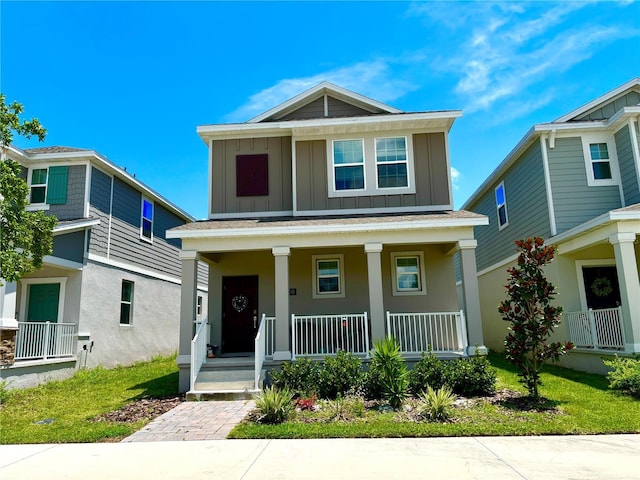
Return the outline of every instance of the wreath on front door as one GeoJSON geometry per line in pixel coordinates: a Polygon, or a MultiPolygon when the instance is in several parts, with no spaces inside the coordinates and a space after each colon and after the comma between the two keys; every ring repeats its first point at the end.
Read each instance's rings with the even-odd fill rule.
{"type": "Polygon", "coordinates": [[[239,313],[243,311],[247,307],[248,303],[248,297],[244,295],[238,295],[233,297],[232,301],[232,305],[235,310],[239,313]]]}
{"type": "Polygon", "coordinates": [[[592,282],[591,289],[594,294],[599,297],[605,297],[609,295],[613,292],[613,288],[611,283],[609,279],[605,277],[598,277],[592,282]]]}

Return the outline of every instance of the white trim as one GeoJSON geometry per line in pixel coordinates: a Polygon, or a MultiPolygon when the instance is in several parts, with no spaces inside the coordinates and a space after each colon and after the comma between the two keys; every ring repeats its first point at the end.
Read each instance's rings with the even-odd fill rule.
{"type": "Polygon", "coordinates": [[[181,283],[181,279],[162,274],[148,269],[136,266],[123,262],[114,260],[97,255],[93,253],[88,253],[87,259],[93,262],[98,263],[125,270],[138,274],[161,280],[180,285],[181,283]]]}
{"type": "Polygon", "coordinates": [[[333,298],[345,298],[344,267],[344,254],[325,254],[323,255],[312,255],[312,269],[313,273],[312,280],[312,298],[316,299],[333,298]],[[338,292],[324,293],[319,293],[317,262],[324,260],[334,260],[338,261],[338,272],[339,290],[338,292]]]}
{"type": "MultiPolygon", "coordinates": [[[[550,175],[548,155],[546,143],[546,136],[542,135],[540,138],[540,146],[542,154],[543,166],[545,185],[548,207],[548,211],[551,235],[553,236],[557,234],[557,228],[555,214],[551,181],[550,175]]],[[[553,137],[555,140],[555,130],[553,133],[553,137]]]]}
{"type": "Polygon", "coordinates": [[[70,224],[57,225],[54,227],[53,234],[56,235],[60,234],[71,233],[75,231],[78,231],[100,224],[100,218],[89,218],[84,221],[70,224]]]}
{"type": "Polygon", "coordinates": [[[27,204],[25,207],[25,211],[47,211],[51,208],[49,204],[27,204]]]}
{"type": "Polygon", "coordinates": [[[612,235],[608,237],[609,243],[613,245],[621,243],[634,243],[636,240],[636,233],[628,232],[620,232],[612,235]]]}
{"type": "Polygon", "coordinates": [[[640,148],[638,144],[638,136],[636,130],[636,125],[639,119],[629,118],[628,123],[628,127],[630,131],[630,136],[633,155],[635,162],[635,166],[637,181],[637,186],[640,192],[640,148]]]}
{"type": "Polygon", "coordinates": [[[49,170],[49,165],[30,165],[27,169],[27,182],[29,190],[28,197],[29,202],[27,208],[25,208],[29,211],[44,210],[49,210],[50,206],[46,202],[48,187],[49,177],[50,179],[49,170]],[[42,188],[44,186],[44,202],[33,203],[31,199],[32,192],[32,188],[42,188]],[[45,180],[45,184],[36,184],[34,187],[32,177],[35,170],[46,170],[45,180]]]}
{"type": "Polygon", "coordinates": [[[275,256],[289,256],[290,254],[290,247],[288,246],[276,246],[272,247],[272,255],[275,256]]]}
{"type": "Polygon", "coordinates": [[[413,134],[408,134],[406,135],[401,135],[374,137],[373,143],[374,145],[374,171],[376,182],[376,193],[386,193],[390,195],[397,194],[404,194],[407,189],[415,193],[415,179],[413,182],[412,179],[413,169],[409,162],[413,163],[413,134]],[[407,182],[407,186],[395,187],[380,187],[379,185],[378,166],[392,164],[402,164],[406,165],[407,182]],[[387,162],[379,162],[378,158],[377,141],[387,139],[395,139],[398,138],[404,138],[405,144],[405,161],[387,162]],[[409,138],[411,141],[411,149],[409,145],[409,138]]]}
{"type": "Polygon", "coordinates": [[[43,264],[51,266],[59,267],[67,269],[78,270],[82,270],[84,265],[81,263],[57,257],[50,255],[46,255],[48,256],[43,257],[43,264]]]}
{"type": "Polygon", "coordinates": [[[110,188],[110,192],[109,215],[108,227],[107,238],[107,250],[106,254],[108,259],[110,256],[111,236],[112,228],[112,222],[113,214],[112,216],[113,206],[113,199],[114,187],[115,179],[113,175],[107,175],[111,178],[110,188]]]}
{"type": "Polygon", "coordinates": [[[390,253],[392,281],[392,292],[393,296],[412,296],[425,295],[427,294],[426,287],[426,281],[424,257],[424,251],[398,251],[390,253]],[[418,276],[419,288],[415,290],[398,290],[397,285],[397,266],[396,262],[397,258],[406,258],[404,257],[418,258],[418,276]]]}
{"type": "Polygon", "coordinates": [[[636,77],[616,88],[593,100],[574,110],[555,120],[554,122],[565,122],[588,112],[603,103],[609,101],[622,94],[626,93],[627,90],[640,85],[640,77],[636,77]]]}
{"type": "Polygon", "coordinates": [[[143,195],[141,195],[140,214],[140,228],[139,233],[140,239],[144,241],[153,244],[154,234],[153,232],[154,228],[155,206],[154,201],[143,195]],[[144,229],[144,220],[150,220],[151,224],[150,229],[150,237],[146,237],[143,233],[144,229]],[[151,219],[144,217],[144,207],[145,201],[151,205],[151,219]]]}
{"type": "Polygon", "coordinates": [[[358,223],[334,225],[318,225],[284,226],[265,228],[234,228],[203,230],[171,230],[167,232],[167,238],[210,238],[245,237],[285,235],[289,236],[293,235],[323,233],[329,234],[338,233],[351,233],[358,232],[412,230],[481,226],[488,224],[488,219],[484,217],[476,219],[456,219],[378,223],[358,223]]]}
{"type": "Polygon", "coordinates": [[[328,100],[328,96],[326,93],[323,95],[324,111],[324,116],[327,117],[329,116],[328,100]]]}
{"type": "MultiPolygon", "coordinates": [[[[259,218],[280,217],[293,216],[295,212],[291,211],[270,211],[266,212],[246,212],[214,213],[210,213],[209,220],[230,219],[244,219],[259,218]]],[[[172,238],[171,236],[166,238],[172,238]]]]}
{"type": "Polygon", "coordinates": [[[577,278],[578,290],[581,304],[581,308],[584,312],[588,310],[584,280],[582,268],[585,266],[612,266],[616,267],[615,259],[592,259],[590,260],[575,260],[575,265],[577,278]]]}
{"type": "Polygon", "coordinates": [[[477,272],[477,277],[484,275],[493,271],[499,268],[501,268],[517,260],[519,255],[520,254],[514,254],[502,260],[489,266],[484,269],[477,272]]]}
{"type": "Polygon", "coordinates": [[[27,309],[29,292],[29,286],[33,284],[52,284],[56,283],[60,284],[58,304],[58,316],[56,322],[59,323],[63,323],[64,315],[64,306],[66,290],[66,285],[67,277],[50,277],[48,278],[24,278],[20,280],[22,288],[21,291],[20,308],[19,317],[21,322],[26,322],[28,315],[27,309]]]}
{"type": "Polygon", "coordinates": [[[91,180],[91,176],[92,170],[91,165],[89,162],[86,164],[85,179],[85,186],[84,207],[83,217],[89,217],[90,207],[90,196],[91,180]]]}
{"type": "Polygon", "coordinates": [[[292,204],[293,212],[297,211],[297,164],[296,143],[295,137],[291,136],[291,148],[292,157],[291,161],[292,181],[292,204]]]}
{"type": "Polygon", "coordinates": [[[497,220],[498,227],[499,231],[503,230],[505,228],[509,225],[509,220],[507,204],[506,191],[504,184],[504,179],[494,188],[494,200],[496,208],[497,220]],[[499,204],[498,205],[497,192],[500,187],[502,187],[503,202],[500,206],[499,204]],[[500,207],[501,205],[505,207],[504,208],[505,216],[505,223],[501,225],[500,216],[500,207]]]}
{"type": "MultiPolygon", "coordinates": [[[[453,204],[453,199],[452,178],[451,165],[450,154],[449,139],[449,135],[447,132],[444,136],[445,144],[445,156],[447,172],[448,192],[449,194],[448,199],[451,204],[453,204]]],[[[413,145],[413,137],[411,142],[413,145]]],[[[418,181],[414,179],[415,183],[418,181]]]]}
{"type": "MultiPolygon", "coordinates": [[[[621,186],[619,171],[617,168],[618,162],[614,139],[613,135],[607,132],[585,132],[580,136],[582,144],[584,161],[588,186],[592,187],[599,186],[621,186]],[[604,142],[607,146],[609,158],[607,159],[610,167],[611,175],[611,179],[595,179],[593,169],[593,165],[594,161],[591,157],[590,148],[591,144],[599,144],[604,142]]],[[[624,201],[620,204],[624,205],[624,201]]]]}
{"type": "Polygon", "coordinates": [[[199,260],[200,256],[199,252],[191,250],[181,250],[179,253],[179,258],[182,260],[199,260]]]}
{"type": "Polygon", "coordinates": [[[328,153],[327,158],[327,172],[329,172],[327,184],[328,190],[327,194],[329,198],[340,197],[346,197],[371,194],[367,189],[367,174],[366,163],[365,138],[343,138],[339,139],[326,139],[326,148],[328,153]],[[336,178],[335,173],[335,169],[346,167],[362,167],[363,187],[358,189],[336,190],[335,185],[336,178]],[[362,158],[362,163],[349,163],[336,165],[335,160],[335,142],[359,142],[361,146],[362,158]]]}
{"type": "MultiPolygon", "coordinates": [[[[446,205],[417,206],[395,207],[380,207],[366,208],[344,209],[316,210],[302,210],[294,212],[292,216],[318,216],[341,215],[347,216],[352,215],[366,214],[403,213],[436,212],[449,211],[453,210],[453,205],[450,204],[446,205]]],[[[481,224],[483,225],[488,224],[488,219],[487,222],[481,224]]]]}
{"type": "Polygon", "coordinates": [[[207,194],[208,198],[208,206],[209,218],[214,218],[213,207],[213,197],[212,199],[213,191],[213,139],[210,139],[208,143],[209,150],[208,151],[208,190],[207,194]]]}

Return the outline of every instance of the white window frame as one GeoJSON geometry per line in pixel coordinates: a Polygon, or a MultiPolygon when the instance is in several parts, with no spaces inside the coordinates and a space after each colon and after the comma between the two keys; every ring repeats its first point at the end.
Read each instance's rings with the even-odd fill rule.
{"type": "Polygon", "coordinates": [[[202,314],[203,304],[203,295],[198,294],[196,300],[196,314],[197,318],[201,318],[202,314]]]}
{"type": "Polygon", "coordinates": [[[496,206],[497,223],[499,230],[506,228],[509,224],[509,219],[506,194],[506,189],[504,185],[504,180],[498,184],[494,190],[494,202],[496,206]],[[499,211],[501,206],[504,206],[505,216],[506,222],[501,225],[500,220],[500,215],[499,211]],[[500,188],[502,188],[504,203],[502,204],[498,204],[497,193],[500,188]]]}
{"type": "Polygon", "coordinates": [[[120,327],[132,327],[133,325],[134,302],[135,288],[135,281],[127,279],[122,279],[120,285],[120,297],[118,315],[118,319],[120,327]],[[122,300],[122,288],[126,282],[131,284],[131,297],[130,301],[126,301],[122,300]],[[129,323],[121,323],[122,311],[122,304],[128,304],[130,308],[129,309],[129,323]]]}
{"type": "Polygon", "coordinates": [[[374,140],[374,152],[375,166],[376,188],[379,191],[387,191],[404,190],[410,185],[409,172],[408,138],[404,135],[398,135],[394,136],[388,136],[376,137],[374,140]],[[406,165],[407,186],[393,187],[387,187],[381,188],[379,185],[378,166],[383,165],[392,165],[395,164],[402,164],[406,165]],[[405,159],[403,162],[402,160],[390,162],[379,162],[378,157],[377,140],[396,139],[399,138],[403,138],[405,142],[405,159]]]}
{"type": "Polygon", "coordinates": [[[312,282],[312,298],[318,299],[323,298],[345,298],[344,267],[344,254],[327,254],[325,255],[312,255],[312,269],[313,273],[312,282]],[[326,261],[329,260],[333,260],[338,262],[338,270],[339,292],[334,292],[320,293],[319,290],[318,274],[319,274],[317,266],[319,261],[326,261]]]}
{"type": "Polygon", "coordinates": [[[50,210],[50,205],[46,203],[47,194],[49,177],[49,170],[48,166],[34,166],[29,168],[27,173],[29,192],[29,204],[24,208],[28,211],[43,210],[50,210]],[[44,185],[45,190],[44,201],[37,203],[31,203],[31,190],[33,186],[37,186],[36,187],[44,185]],[[36,170],[46,170],[46,182],[43,184],[39,184],[33,185],[32,180],[33,172],[36,170]]]}
{"type": "Polygon", "coordinates": [[[619,180],[620,176],[619,174],[617,153],[615,147],[615,142],[613,136],[607,133],[594,133],[582,134],[581,138],[582,142],[587,181],[588,186],[617,186],[620,184],[619,180]],[[611,179],[595,179],[593,169],[593,161],[591,158],[590,144],[606,143],[609,156],[609,162],[611,173],[611,179]]]}
{"type": "Polygon", "coordinates": [[[153,231],[155,212],[155,205],[154,201],[148,198],[149,197],[142,196],[141,202],[140,217],[140,239],[149,243],[153,243],[154,236],[153,231]],[[151,236],[147,237],[143,234],[144,228],[144,219],[149,220],[144,217],[144,205],[145,201],[151,204],[152,210],[151,226],[150,230],[151,236]]]}
{"type": "Polygon", "coordinates": [[[367,190],[366,165],[366,156],[364,139],[360,138],[345,138],[343,139],[337,139],[331,140],[330,146],[331,150],[331,162],[332,166],[331,170],[332,182],[331,187],[333,191],[339,194],[338,196],[348,193],[352,193],[363,192],[367,190]],[[337,190],[335,182],[336,180],[336,169],[346,167],[358,166],[362,168],[363,174],[363,189],[355,189],[337,190]],[[361,142],[363,159],[362,163],[351,163],[335,164],[335,142],[361,142]]]}
{"type": "Polygon", "coordinates": [[[20,321],[25,322],[27,321],[28,291],[29,290],[28,286],[34,284],[51,284],[60,283],[57,323],[63,323],[64,317],[64,310],[65,296],[67,277],[51,277],[47,278],[20,279],[21,284],[20,309],[19,315],[20,321]]]}
{"type": "Polygon", "coordinates": [[[424,255],[424,251],[399,251],[397,252],[391,252],[390,257],[391,263],[392,285],[392,292],[393,296],[408,296],[427,295],[424,255]],[[397,264],[395,260],[399,258],[418,258],[419,289],[407,289],[399,290],[398,285],[397,264]]]}
{"type": "Polygon", "coordinates": [[[371,133],[364,133],[357,136],[331,135],[326,139],[327,159],[327,194],[329,198],[406,194],[416,194],[413,146],[413,138],[411,133],[382,131],[371,133]],[[407,187],[378,188],[377,168],[378,164],[375,143],[376,139],[393,138],[399,138],[404,137],[405,141],[407,160],[407,187]],[[351,141],[359,140],[363,141],[364,157],[363,167],[364,171],[364,188],[356,190],[335,190],[335,170],[333,145],[335,141],[351,141]]]}

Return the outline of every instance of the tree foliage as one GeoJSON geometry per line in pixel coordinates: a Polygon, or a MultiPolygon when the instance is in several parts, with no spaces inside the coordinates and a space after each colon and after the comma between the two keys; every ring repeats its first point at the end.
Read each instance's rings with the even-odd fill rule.
{"type": "Polygon", "coordinates": [[[500,304],[498,310],[504,320],[511,324],[505,342],[505,354],[507,359],[519,369],[520,380],[528,389],[530,396],[537,399],[539,395],[540,375],[541,368],[546,360],[556,361],[574,346],[570,343],[546,343],[555,328],[560,324],[561,307],[555,307],[550,304],[557,293],[554,286],[543,275],[542,267],[551,262],[554,258],[555,250],[554,246],[545,246],[542,237],[520,240],[515,242],[519,252],[517,266],[508,269],[507,299],[500,304]]]}
{"type": "Polygon", "coordinates": [[[47,132],[37,119],[21,120],[20,115],[23,111],[22,105],[16,102],[10,105],[5,105],[5,96],[0,93],[0,278],[10,282],[19,280],[24,275],[40,267],[44,256],[52,253],[53,234],[56,218],[52,216],[46,216],[42,211],[28,212],[24,209],[28,202],[28,185],[20,176],[21,168],[17,162],[6,158],[6,150],[13,140],[14,133],[28,138],[35,136],[42,142],[47,132]]]}

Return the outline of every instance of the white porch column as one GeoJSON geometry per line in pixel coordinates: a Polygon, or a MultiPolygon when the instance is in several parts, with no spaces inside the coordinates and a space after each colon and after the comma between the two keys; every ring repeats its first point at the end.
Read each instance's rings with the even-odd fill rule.
{"type": "Polygon", "coordinates": [[[364,245],[367,256],[368,278],[369,298],[371,329],[371,335],[374,342],[385,337],[385,321],[383,295],[381,257],[381,252],[383,247],[382,243],[368,243],[364,245]]]}
{"type": "Polygon", "coordinates": [[[462,239],[457,242],[457,248],[460,253],[462,277],[462,289],[464,308],[467,325],[468,341],[469,345],[467,353],[470,355],[475,354],[477,344],[479,353],[483,354],[487,351],[484,345],[478,283],[475,252],[477,241],[473,239],[462,239]]]}
{"type": "Polygon", "coordinates": [[[193,335],[194,322],[196,318],[197,306],[197,277],[199,254],[194,251],[182,251],[180,255],[182,262],[182,274],[180,316],[179,341],[179,346],[177,362],[179,367],[179,391],[184,392],[188,391],[190,386],[190,374],[191,342],[193,335]]]}
{"type": "Polygon", "coordinates": [[[626,342],[625,351],[631,353],[640,353],[640,283],[634,247],[636,236],[634,233],[619,233],[609,237],[609,241],[613,245],[620,291],[624,333],[626,342]]]}
{"type": "Polygon", "coordinates": [[[275,259],[275,314],[276,318],[275,325],[275,350],[273,356],[273,360],[291,360],[290,333],[289,325],[290,321],[289,296],[289,265],[290,247],[286,246],[272,247],[272,252],[275,259]]]}
{"type": "Polygon", "coordinates": [[[0,328],[18,328],[17,320],[15,318],[17,290],[17,282],[7,282],[3,279],[0,279],[0,328]]]}

